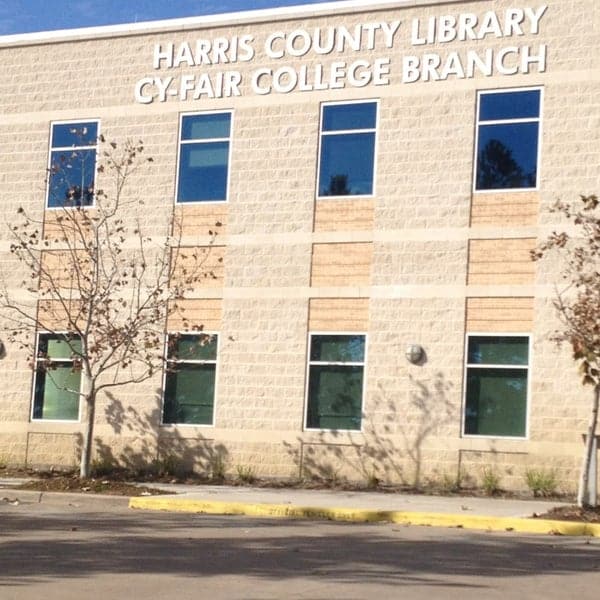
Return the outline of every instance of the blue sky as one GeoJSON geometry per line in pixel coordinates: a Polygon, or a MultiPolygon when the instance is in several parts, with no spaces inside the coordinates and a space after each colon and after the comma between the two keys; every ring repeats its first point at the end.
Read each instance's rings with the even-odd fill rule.
{"type": "Polygon", "coordinates": [[[0,35],[112,24],[205,15],[264,8],[323,3],[319,0],[0,0],[0,35]]]}

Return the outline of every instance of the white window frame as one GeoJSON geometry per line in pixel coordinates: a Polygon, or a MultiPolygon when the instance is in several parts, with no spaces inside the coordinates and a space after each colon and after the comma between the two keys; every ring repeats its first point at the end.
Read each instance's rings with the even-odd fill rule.
{"type": "Polygon", "coordinates": [[[494,89],[488,89],[478,90],[477,97],[475,119],[475,143],[473,164],[472,185],[472,191],[476,194],[484,194],[513,193],[518,192],[522,193],[540,191],[542,146],[542,134],[544,99],[544,86],[530,86],[528,87],[518,87],[494,89]],[[538,122],[538,143],[536,161],[536,183],[535,187],[522,188],[508,188],[481,190],[476,189],[477,179],[478,155],[479,147],[479,130],[481,124],[486,125],[516,124],[523,123],[535,123],[538,122]],[[526,92],[529,91],[540,91],[539,113],[537,118],[524,118],[483,121],[479,120],[481,96],[485,95],[510,93],[517,92],[526,92]]]}
{"type": "Polygon", "coordinates": [[[101,135],[101,120],[98,118],[90,118],[86,119],[80,119],[51,121],[50,126],[47,168],[47,176],[45,198],[45,210],[51,210],[80,209],[93,209],[96,204],[96,185],[98,174],[98,158],[99,148],[98,141],[101,135]],[[94,191],[92,203],[88,205],[74,206],[65,205],[61,206],[49,207],[49,202],[52,161],[52,153],[56,151],[72,151],[75,150],[96,150],[93,172],[94,170],[94,191]],[[65,147],[52,147],[54,126],[67,125],[77,125],[82,123],[96,123],[97,127],[96,144],[92,145],[73,146],[65,147]]]}
{"type": "Polygon", "coordinates": [[[353,433],[358,434],[364,431],[364,421],[367,378],[366,368],[367,360],[368,336],[366,332],[330,331],[316,331],[314,332],[309,332],[308,337],[305,384],[304,414],[303,423],[303,430],[309,432],[332,432],[353,433]],[[337,429],[309,428],[307,425],[309,402],[309,391],[310,370],[312,365],[319,366],[335,365],[346,366],[361,366],[363,370],[363,384],[361,392],[361,425],[359,429],[337,429]],[[319,361],[311,361],[312,338],[315,336],[362,336],[364,339],[364,356],[362,362],[319,361]]]}
{"type": "Polygon", "coordinates": [[[160,421],[160,426],[166,428],[215,428],[217,410],[219,362],[219,357],[221,338],[219,332],[213,331],[168,331],[165,338],[164,364],[161,393],[162,391],[160,421]],[[215,374],[212,421],[210,424],[190,423],[165,423],[164,420],[166,386],[169,364],[198,364],[200,365],[215,364],[215,374]],[[216,336],[217,339],[215,360],[191,360],[169,359],[168,352],[169,338],[173,336],[199,336],[197,335],[216,336]]]}
{"type": "Polygon", "coordinates": [[[179,118],[179,128],[177,154],[176,175],[174,202],[177,206],[221,204],[229,202],[230,190],[231,168],[233,141],[234,121],[234,113],[233,109],[225,109],[223,110],[214,110],[180,113],[179,118]],[[182,202],[178,201],[179,191],[180,164],[181,158],[181,149],[183,145],[207,143],[218,143],[221,142],[228,142],[229,146],[228,156],[226,190],[225,199],[221,200],[201,200],[182,202]],[[230,118],[230,128],[229,137],[225,138],[217,138],[186,140],[182,140],[183,122],[184,118],[189,117],[209,115],[214,115],[216,114],[229,114],[230,118]]]}
{"type": "MultiPolygon", "coordinates": [[[[34,418],[36,388],[37,386],[38,362],[40,361],[39,354],[39,348],[41,336],[64,336],[73,335],[73,332],[63,331],[52,332],[44,330],[36,332],[35,358],[33,368],[33,375],[31,395],[31,400],[30,421],[37,423],[79,423],[81,419],[81,378],[80,383],[78,409],[78,415],[76,420],[72,419],[54,419],[34,418]]],[[[49,359],[50,362],[73,364],[75,362],[71,359],[49,359]]]]}
{"type": "Polygon", "coordinates": [[[319,137],[316,178],[316,187],[315,194],[317,200],[345,200],[371,198],[376,197],[378,149],[380,110],[380,100],[376,98],[342,101],[322,102],[320,107],[319,128],[319,137]],[[319,196],[322,149],[322,141],[324,136],[335,135],[349,135],[359,133],[374,133],[373,175],[372,194],[356,194],[333,196],[319,196]],[[372,103],[376,104],[376,119],[374,128],[356,129],[347,130],[323,131],[323,124],[324,112],[325,107],[334,106],[342,106],[356,104],[370,104],[372,103]]]}
{"type": "Polygon", "coordinates": [[[531,334],[520,332],[513,333],[509,332],[468,332],[465,337],[464,365],[463,380],[463,392],[461,418],[461,433],[463,438],[490,439],[502,439],[524,441],[529,439],[530,412],[531,396],[531,371],[532,349],[532,338],[531,334]],[[502,369],[520,369],[526,372],[527,376],[526,402],[525,419],[525,432],[524,436],[516,436],[469,434],[465,433],[467,398],[467,384],[468,370],[473,368],[502,369]],[[468,362],[469,339],[472,337],[514,337],[528,339],[528,346],[527,365],[522,365],[473,364],[468,362]]]}

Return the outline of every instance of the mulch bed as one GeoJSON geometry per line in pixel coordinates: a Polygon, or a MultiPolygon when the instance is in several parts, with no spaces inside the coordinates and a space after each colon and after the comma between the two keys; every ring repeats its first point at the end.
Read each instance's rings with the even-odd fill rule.
{"type": "Polygon", "coordinates": [[[543,514],[534,514],[534,517],[544,519],[593,523],[597,524],[600,523],[600,507],[591,507],[581,508],[572,504],[571,506],[564,506],[556,507],[543,514]]]}
{"type": "MultiPolygon", "coordinates": [[[[211,479],[198,476],[176,477],[169,475],[143,473],[133,474],[126,470],[117,470],[104,477],[96,477],[82,480],[76,472],[67,473],[63,471],[40,471],[33,469],[0,467],[0,476],[7,477],[32,478],[29,482],[10,488],[48,492],[64,492],[102,494],[122,496],[142,496],[168,494],[169,492],[152,487],[152,483],[180,483],[200,485],[207,484],[248,485],[256,487],[300,487],[306,489],[336,489],[352,491],[365,491],[364,487],[349,484],[335,485],[328,481],[310,480],[302,482],[278,481],[258,479],[244,482],[236,479],[211,479]],[[148,485],[133,485],[132,481],[142,482],[148,485]]],[[[592,508],[580,508],[573,505],[556,507],[543,514],[533,514],[534,518],[595,523],[600,523],[600,507],[592,508]]],[[[403,486],[383,486],[367,490],[391,493],[411,493],[417,491],[403,486]]],[[[466,490],[445,495],[482,495],[480,490],[466,490]]],[[[501,494],[501,497],[515,497],[523,500],[523,495],[501,494]]],[[[555,498],[560,502],[564,502],[565,498],[555,498]]]]}
{"type": "Polygon", "coordinates": [[[80,479],[78,475],[69,475],[59,474],[37,478],[40,474],[36,474],[36,478],[23,484],[16,486],[11,486],[11,489],[22,490],[29,490],[47,492],[67,492],[80,493],[103,494],[122,496],[141,496],[167,494],[169,492],[146,486],[141,486],[122,481],[117,481],[110,479],[80,479]]]}

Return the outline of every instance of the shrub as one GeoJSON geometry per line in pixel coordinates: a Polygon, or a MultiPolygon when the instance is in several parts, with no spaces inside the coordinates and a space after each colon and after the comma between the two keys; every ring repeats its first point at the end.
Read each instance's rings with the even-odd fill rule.
{"type": "Polygon", "coordinates": [[[556,494],[557,486],[556,474],[553,470],[535,469],[526,470],[525,477],[528,488],[532,491],[534,497],[548,497],[556,494]]]}
{"type": "Polygon", "coordinates": [[[500,490],[500,477],[495,470],[491,467],[486,467],[483,469],[482,480],[482,487],[487,496],[491,496],[496,495],[500,490]]]}
{"type": "Polygon", "coordinates": [[[256,476],[254,470],[251,466],[238,465],[236,466],[237,476],[238,480],[244,483],[251,484],[256,480],[256,476]]]}

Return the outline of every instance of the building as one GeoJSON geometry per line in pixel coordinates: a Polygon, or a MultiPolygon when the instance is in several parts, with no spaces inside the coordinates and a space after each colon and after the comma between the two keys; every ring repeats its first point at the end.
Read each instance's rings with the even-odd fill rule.
{"type": "MultiPolygon", "coordinates": [[[[209,245],[208,228],[217,221],[223,224],[211,252],[216,275],[194,289],[186,307],[216,337],[191,362],[168,355],[173,370],[102,398],[96,414],[96,458],[129,464],[174,458],[198,469],[247,467],[264,476],[318,476],[410,482],[461,476],[479,481],[485,468],[497,471],[505,488],[523,488],[526,470],[555,470],[563,489],[574,488],[590,401],[567,351],[548,339],[558,323],[551,303],[560,268],[554,261],[530,262],[529,253],[555,226],[557,217],[548,212],[555,200],[598,192],[600,155],[600,10],[594,0],[504,1],[354,1],[122,26],[0,37],[3,76],[0,85],[0,190],[4,220],[10,222],[19,205],[44,220],[65,202],[65,188],[55,194],[45,186],[46,170],[65,149],[95,164],[97,135],[113,140],[142,139],[154,167],[132,182],[148,208],[140,217],[144,230],[159,236],[174,203],[182,213],[185,244],[201,248],[209,245]]],[[[0,454],[6,462],[62,466],[75,465],[83,428],[79,399],[50,391],[28,362],[25,351],[5,340],[11,324],[3,322],[6,353],[0,364],[0,454]]],[[[0,251],[10,287],[18,287],[18,267],[9,254],[10,234],[2,229],[0,251]]],[[[93,205],[96,171],[82,169],[78,203],[93,205]]],[[[50,352],[54,337],[38,332],[38,343],[50,352]]],[[[166,326],[167,335],[182,331],[175,317],[166,326]]],[[[56,359],[69,377],[69,356],[56,359]]]]}

